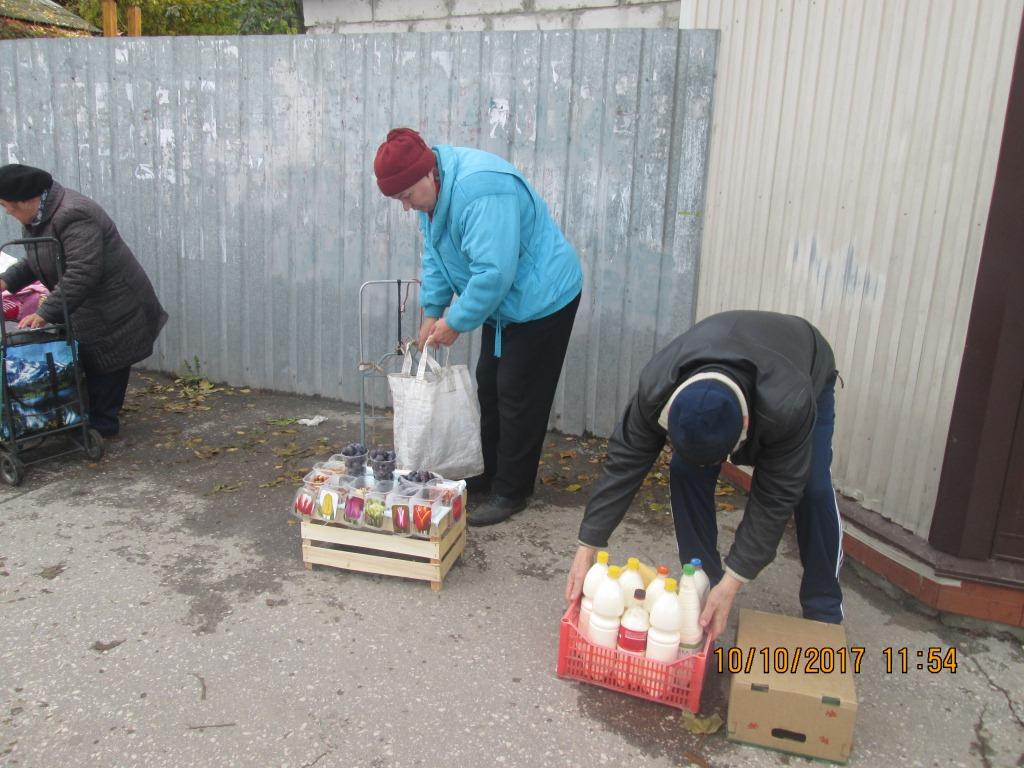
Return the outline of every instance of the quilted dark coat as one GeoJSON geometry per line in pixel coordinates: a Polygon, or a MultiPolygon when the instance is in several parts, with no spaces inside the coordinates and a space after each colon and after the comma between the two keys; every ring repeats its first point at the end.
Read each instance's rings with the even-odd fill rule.
{"type": "Polygon", "coordinates": [[[63,279],[57,284],[56,249],[51,245],[29,246],[25,257],[12,266],[0,277],[12,293],[38,279],[52,292],[36,313],[51,324],[63,322],[62,301],[67,302],[74,335],[79,341],[81,358],[86,372],[98,375],[125,368],[150,356],[156,339],[168,318],[146,274],[108,215],[95,201],[54,181],[45,202],[43,217],[39,224],[23,228],[25,237],[54,236],[62,243],[66,258],[63,279]]]}

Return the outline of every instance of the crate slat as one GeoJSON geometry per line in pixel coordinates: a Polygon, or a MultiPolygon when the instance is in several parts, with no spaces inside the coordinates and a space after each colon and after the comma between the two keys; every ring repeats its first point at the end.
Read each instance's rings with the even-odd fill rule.
{"type": "Polygon", "coordinates": [[[439,567],[430,563],[402,560],[390,557],[303,545],[303,555],[305,562],[338,568],[376,574],[391,575],[436,582],[440,578],[439,567]]]}

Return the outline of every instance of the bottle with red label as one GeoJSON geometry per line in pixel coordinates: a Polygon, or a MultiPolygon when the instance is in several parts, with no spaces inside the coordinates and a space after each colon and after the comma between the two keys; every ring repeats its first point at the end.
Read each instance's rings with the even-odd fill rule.
{"type": "Polygon", "coordinates": [[[646,594],[644,589],[635,589],[633,597],[633,604],[626,608],[620,621],[617,646],[618,656],[616,670],[616,682],[622,687],[638,688],[642,677],[642,664],[638,660],[645,657],[649,627],[649,620],[647,612],[643,606],[646,594]]]}

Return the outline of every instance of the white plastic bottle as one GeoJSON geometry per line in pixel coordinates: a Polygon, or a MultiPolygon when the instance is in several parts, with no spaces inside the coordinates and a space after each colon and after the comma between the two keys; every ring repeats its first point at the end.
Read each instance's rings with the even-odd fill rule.
{"type": "Polygon", "coordinates": [[[578,629],[581,634],[589,639],[589,627],[594,595],[599,585],[607,575],[609,555],[608,551],[598,551],[595,561],[587,572],[583,583],[581,605],[578,624],[578,629]]]}
{"type": "Polygon", "coordinates": [[[626,608],[636,606],[635,593],[637,589],[641,590],[645,589],[644,581],[639,569],[640,562],[638,558],[628,558],[626,567],[622,572],[620,576],[620,581],[626,602],[626,608]]]}
{"type": "MultiPolygon", "coordinates": [[[[646,658],[665,663],[670,663],[676,660],[679,654],[681,616],[678,598],[676,593],[677,583],[675,579],[669,578],[665,580],[665,590],[653,607],[650,617],[650,624],[647,641],[646,658]]],[[[668,672],[660,669],[653,674],[650,670],[644,682],[648,694],[656,698],[664,695],[666,691],[668,672]]]]}
{"type": "Polygon", "coordinates": [[[644,606],[649,615],[658,597],[664,593],[664,586],[670,569],[663,565],[657,566],[657,574],[647,587],[644,606]]]}
{"type": "Polygon", "coordinates": [[[634,595],[634,605],[627,607],[621,618],[617,646],[618,655],[615,676],[616,682],[621,686],[630,688],[637,687],[641,678],[640,665],[633,659],[642,659],[645,655],[649,625],[648,615],[643,606],[645,598],[645,589],[636,589],[634,595]]]}
{"type": "Polygon", "coordinates": [[[683,574],[679,585],[678,600],[680,619],[680,645],[684,652],[698,650],[702,647],[704,636],[699,620],[702,611],[699,590],[695,576],[695,570],[692,564],[686,564],[683,569],[683,574]]]}
{"type": "Polygon", "coordinates": [[[700,603],[702,611],[706,604],[707,596],[710,590],[710,582],[708,577],[702,566],[702,561],[698,558],[693,558],[690,564],[694,566],[695,571],[694,576],[700,598],[700,603]]]}
{"type": "Polygon", "coordinates": [[[598,679],[604,679],[613,668],[621,617],[625,608],[625,599],[619,580],[622,568],[610,565],[606,576],[595,592],[589,626],[589,639],[594,646],[592,650],[590,669],[593,676],[598,679]]]}

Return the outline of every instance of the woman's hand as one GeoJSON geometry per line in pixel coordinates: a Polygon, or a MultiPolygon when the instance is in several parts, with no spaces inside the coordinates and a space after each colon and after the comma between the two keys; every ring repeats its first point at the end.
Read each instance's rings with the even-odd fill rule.
{"type": "Polygon", "coordinates": [[[451,346],[456,341],[460,334],[452,329],[446,322],[444,318],[439,318],[433,326],[433,328],[426,341],[426,345],[447,346],[451,346]]]}
{"type": "Polygon", "coordinates": [[[18,326],[19,329],[29,328],[30,329],[36,329],[44,326],[48,324],[47,321],[38,315],[33,313],[24,317],[19,321],[18,326]]]}
{"type": "Polygon", "coordinates": [[[595,550],[581,544],[578,548],[568,575],[565,594],[568,605],[580,598],[584,580],[589,569],[593,564],[595,557],[595,550]]]}
{"type": "Polygon", "coordinates": [[[435,324],[438,322],[439,318],[425,316],[422,321],[417,336],[417,347],[421,352],[426,348],[427,340],[435,324]]]}

